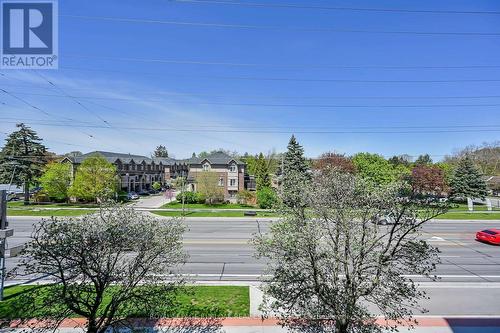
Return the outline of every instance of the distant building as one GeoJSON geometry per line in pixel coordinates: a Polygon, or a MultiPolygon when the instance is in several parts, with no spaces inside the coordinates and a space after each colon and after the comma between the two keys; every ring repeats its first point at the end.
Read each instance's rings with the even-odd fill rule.
{"type": "Polygon", "coordinates": [[[164,185],[172,183],[177,177],[186,177],[189,191],[197,191],[196,177],[201,173],[207,171],[217,172],[219,178],[219,184],[224,190],[225,199],[231,201],[236,201],[236,196],[239,191],[246,189],[255,190],[255,179],[251,176],[246,174],[246,167],[245,163],[222,152],[216,152],[204,158],[193,157],[181,160],[169,158],[150,158],[145,156],[101,151],[95,151],[83,155],[71,157],[65,157],[62,162],[67,163],[71,163],[73,176],[79,165],[87,158],[91,156],[100,155],[104,157],[107,161],[115,165],[121,180],[121,190],[138,192],[151,189],[154,182],[158,182],[164,185]]]}

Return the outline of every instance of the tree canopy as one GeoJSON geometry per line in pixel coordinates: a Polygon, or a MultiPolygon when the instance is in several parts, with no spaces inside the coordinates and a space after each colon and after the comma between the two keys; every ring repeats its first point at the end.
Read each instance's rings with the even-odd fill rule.
{"type": "Polygon", "coordinates": [[[224,192],[223,187],[219,185],[220,178],[217,172],[209,171],[203,171],[196,175],[197,191],[205,200],[207,204],[213,204],[224,201],[224,192]]]}
{"type": "Polygon", "coordinates": [[[161,145],[157,146],[153,154],[154,157],[162,158],[166,158],[169,157],[167,148],[165,146],[161,145]]]}
{"type": "Polygon", "coordinates": [[[47,148],[41,143],[42,139],[38,137],[37,133],[29,127],[22,123],[15,125],[19,129],[13,132],[7,137],[5,146],[2,149],[0,155],[0,178],[2,182],[9,183],[12,179],[14,184],[24,187],[25,196],[24,199],[26,205],[29,201],[29,187],[43,174],[43,168],[47,161],[47,148]]]}
{"type": "Polygon", "coordinates": [[[305,207],[304,203],[301,200],[303,189],[307,186],[310,181],[311,177],[309,166],[305,157],[304,156],[304,149],[297,141],[293,134],[287,146],[287,151],[284,156],[281,184],[281,190],[282,194],[281,198],[284,205],[293,208],[301,208],[305,207]]]}
{"type": "Polygon", "coordinates": [[[487,194],[487,190],[486,183],[481,172],[474,164],[470,157],[468,156],[459,161],[450,182],[452,197],[458,199],[473,198],[479,198],[484,199],[487,194]]]}
{"type": "Polygon", "coordinates": [[[71,182],[71,166],[67,163],[51,162],[46,166],[43,175],[39,179],[40,184],[43,189],[51,199],[58,201],[63,201],[68,199],[68,193],[71,182]]]}
{"type": "Polygon", "coordinates": [[[105,159],[102,155],[96,154],[85,159],[76,169],[74,180],[72,186],[70,187],[69,194],[79,199],[90,201],[103,201],[113,197],[117,189],[118,182],[116,170],[116,167],[105,159]]]}
{"type": "Polygon", "coordinates": [[[423,275],[432,279],[431,273],[438,261],[438,250],[420,238],[420,229],[423,224],[446,210],[446,204],[414,198],[403,184],[395,183],[390,186],[370,186],[368,180],[347,173],[323,172],[315,175],[311,185],[300,189],[309,209],[304,212],[288,210],[280,221],[272,225],[269,233],[258,235],[253,241],[260,257],[269,258],[263,289],[265,294],[263,307],[265,314],[277,316],[281,324],[294,331],[347,333],[351,332],[385,332],[387,328],[379,324],[376,320],[378,313],[393,321],[390,330],[404,322],[414,323],[412,312],[420,307],[418,301],[426,295],[407,275],[423,275]],[[376,223],[379,216],[388,214],[394,217],[394,223],[386,227],[376,223]]]}
{"type": "Polygon", "coordinates": [[[136,313],[149,313],[153,319],[168,316],[172,311],[174,296],[178,287],[183,281],[175,274],[175,269],[185,261],[187,255],[183,252],[182,235],[185,229],[180,221],[159,219],[124,206],[106,207],[98,213],[87,215],[77,219],[72,218],[45,220],[35,226],[33,240],[26,245],[21,264],[29,274],[40,276],[50,276],[55,282],[42,289],[33,288],[23,294],[22,298],[33,302],[20,302],[25,308],[28,303],[49,328],[57,328],[62,319],[78,316],[86,318],[85,328],[88,333],[102,333],[112,326],[131,325],[127,317],[136,313]]]}
{"type": "Polygon", "coordinates": [[[256,162],[255,170],[256,186],[257,191],[258,191],[263,188],[266,188],[271,186],[271,178],[268,166],[268,163],[265,158],[263,154],[264,153],[260,153],[256,162]]]}
{"type": "Polygon", "coordinates": [[[354,156],[352,160],[354,164],[359,175],[363,178],[369,181],[374,184],[381,185],[385,185],[390,183],[396,180],[396,176],[393,167],[385,158],[381,156],[376,154],[364,153],[359,153],[354,156]]]}

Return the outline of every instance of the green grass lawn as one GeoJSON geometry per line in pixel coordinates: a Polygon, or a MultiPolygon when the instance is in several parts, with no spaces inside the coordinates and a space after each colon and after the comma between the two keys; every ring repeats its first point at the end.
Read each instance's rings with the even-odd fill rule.
{"type": "MultiPolygon", "coordinates": [[[[450,209],[450,212],[460,211],[461,212],[468,211],[468,207],[467,204],[458,204],[458,206],[450,209]]],[[[475,211],[487,211],[487,207],[486,205],[474,204],[473,208],[474,210],[475,211]]],[[[496,207],[493,206],[491,210],[500,212],[500,208],[496,207]]]]}
{"type": "MultiPolygon", "coordinates": [[[[181,292],[176,296],[175,300],[177,305],[174,309],[167,309],[166,313],[171,313],[170,317],[234,317],[249,316],[249,309],[250,305],[249,296],[249,288],[240,286],[187,286],[181,288],[181,292]]],[[[23,304],[30,298],[23,298],[27,291],[34,288],[44,288],[48,290],[46,286],[15,286],[5,288],[5,300],[0,303],[0,319],[20,319],[35,318],[41,314],[32,312],[31,313],[30,306],[23,304]]],[[[133,317],[150,317],[145,313],[138,313],[134,311],[133,317]]]]}
{"type": "MultiPolygon", "coordinates": [[[[234,204],[231,203],[227,204],[216,204],[212,205],[202,204],[185,204],[185,208],[200,209],[254,209],[258,209],[258,207],[253,206],[249,205],[239,204],[234,204]]],[[[169,203],[162,206],[162,208],[182,208],[182,203],[176,202],[178,201],[174,201],[169,203]]]]}
{"type": "MultiPolygon", "coordinates": [[[[199,212],[187,211],[184,216],[187,217],[248,217],[244,215],[244,211],[229,211],[207,212],[199,212]]],[[[152,213],[162,216],[182,216],[182,211],[152,211],[152,213]]],[[[256,217],[274,217],[279,216],[275,213],[271,212],[263,212],[257,211],[256,217]]]]}
{"type": "Polygon", "coordinates": [[[25,206],[23,202],[24,201],[12,201],[7,203],[8,208],[30,208],[28,209],[35,208],[60,208],[58,207],[65,208],[97,208],[100,206],[96,204],[71,203],[30,203],[30,205],[25,206]]]}
{"type": "Polygon", "coordinates": [[[437,219],[461,220],[500,220],[500,212],[489,213],[485,212],[471,212],[455,211],[451,211],[449,212],[441,215],[436,218],[437,219]]]}
{"type": "Polygon", "coordinates": [[[83,210],[61,209],[40,210],[38,209],[7,209],[7,216],[48,216],[46,217],[55,216],[79,216],[92,213],[97,210],[83,210]]]}

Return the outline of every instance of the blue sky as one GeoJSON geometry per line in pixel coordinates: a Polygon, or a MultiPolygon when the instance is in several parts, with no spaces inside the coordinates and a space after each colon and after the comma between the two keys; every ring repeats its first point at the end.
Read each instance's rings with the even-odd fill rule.
{"type": "MultiPolygon", "coordinates": [[[[188,157],[193,152],[220,148],[252,153],[274,149],[284,151],[291,133],[295,133],[311,158],[328,150],[351,154],[361,151],[376,152],[384,155],[429,153],[437,159],[459,147],[500,139],[500,82],[487,80],[500,80],[500,36],[487,36],[351,33],[334,32],[328,29],[375,31],[456,32],[500,33],[500,15],[383,12],[260,7],[195,3],[180,3],[166,0],[76,1],[59,2],[60,69],[55,71],[1,71],[0,87],[38,108],[33,108],[13,97],[0,93],[0,135],[2,141],[18,121],[24,121],[37,130],[51,150],[62,153],[74,150],[109,150],[149,155],[157,144],[164,144],[175,157],[188,157]],[[260,26],[252,28],[165,24],[171,21],[260,26]],[[140,19],[135,22],[110,18],[140,19]],[[412,81],[451,81],[460,82],[407,82],[412,81]]],[[[395,8],[417,10],[500,11],[500,2],[491,0],[395,1],[351,1],[259,0],[264,3],[367,8],[395,8]]]]}

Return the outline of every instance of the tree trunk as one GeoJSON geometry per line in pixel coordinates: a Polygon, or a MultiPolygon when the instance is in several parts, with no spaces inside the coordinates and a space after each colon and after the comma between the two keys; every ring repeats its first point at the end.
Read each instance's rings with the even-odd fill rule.
{"type": "Polygon", "coordinates": [[[89,322],[87,328],[87,333],[98,333],[98,328],[96,324],[95,320],[89,320],[89,322]]]}
{"type": "Polygon", "coordinates": [[[29,183],[30,182],[26,181],[24,183],[24,205],[29,205],[29,183]]]}
{"type": "Polygon", "coordinates": [[[349,327],[348,323],[347,323],[343,321],[337,321],[335,324],[336,328],[335,332],[338,333],[348,333],[348,327],[349,327]]]}

